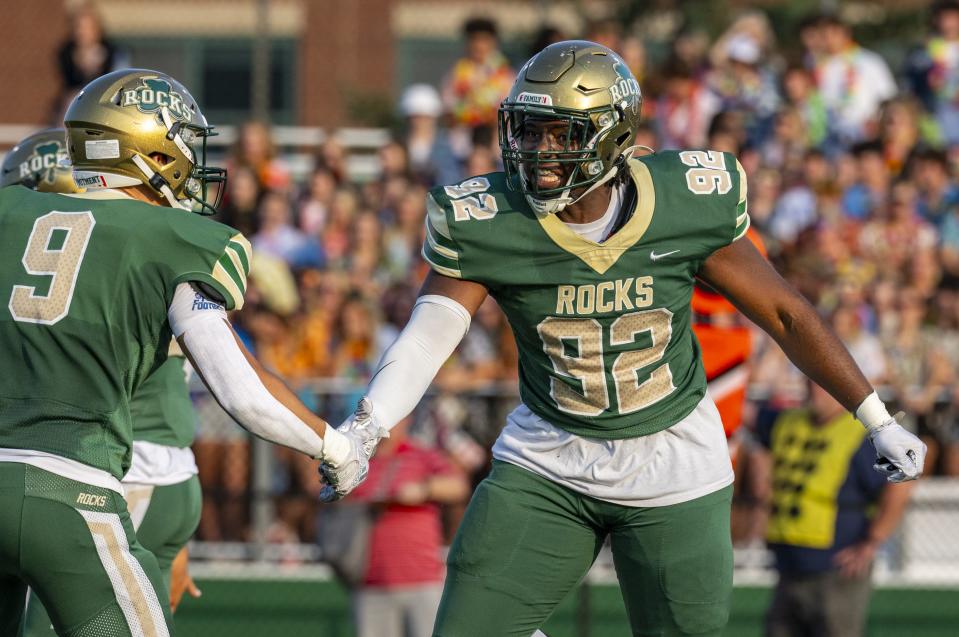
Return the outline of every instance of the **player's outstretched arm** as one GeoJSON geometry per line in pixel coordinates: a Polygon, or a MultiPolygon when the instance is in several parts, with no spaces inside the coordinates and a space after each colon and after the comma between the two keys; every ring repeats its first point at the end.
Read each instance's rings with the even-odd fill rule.
{"type": "Polygon", "coordinates": [[[278,377],[266,371],[244,347],[227,320],[224,309],[214,302],[204,299],[203,294],[184,282],[178,286],[168,313],[171,328],[184,353],[218,402],[241,426],[265,440],[288,447],[337,466],[351,461],[358,454],[355,441],[341,435],[299,401],[278,377]]]}
{"type": "Polygon", "coordinates": [[[891,416],[840,340],[808,301],[780,276],[749,240],[740,239],[714,253],[706,259],[698,274],[701,279],[727,297],[739,310],[773,337],[794,364],[811,379],[822,387],[860,420],[867,429],[880,458],[876,468],[894,482],[913,479],[921,475],[925,453],[925,444],[901,427],[891,416]]]}
{"type": "MultiPolygon", "coordinates": [[[[377,442],[413,410],[427,390],[436,374],[468,331],[472,315],[487,297],[487,289],[479,283],[448,277],[430,271],[423,285],[409,321],[393,343],[385,352],[356,411],[338,430],[345,435],[360,435],[363,449],[371,456],[377,442]]],[[[328,484],[319,497],[324,500],[333,500],[344,496],[357,485],[344,483],[328,473],[324,462],[320,469],[328,484]]]]}
{"type": "Polygon", "coordinates": [[[489,293],[485,287],[475,282],[457,279],[430,272],[425,280],[409,321],[392,345],[384,353],[372,378],[366,395],[370,402],[376,423],[389,431],[413,410],[427,390],[436,374],[458,345],[468,330],[472,317],[489,293]]]}

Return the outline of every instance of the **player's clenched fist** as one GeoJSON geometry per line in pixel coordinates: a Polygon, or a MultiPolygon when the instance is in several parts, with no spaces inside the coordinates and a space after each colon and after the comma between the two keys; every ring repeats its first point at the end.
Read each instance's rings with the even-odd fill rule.
{"type": "Polygon", "coordinates": [[[890,418],[883,426],[869,433],[878,456],[877,462],[873,465],[875,469],[886,476],[888,481],[896,483],[917,479],[922,473],[927,447],[919,438],[902,427],[898,422],[904,414],[900,411],[894,419],[890,418]]]}
{"type": "Polygon", "coordinates": [[[891,417],[877,394],[873,391],[857,408],[856,417],[866,427],[878,457],[873,469],[886,476],[888,481],[896,483],[917,479],[922,473],[927,447],[918,437],[905,429],[899,424],[905,413],[899,412],[895,417],[891,417]]]}

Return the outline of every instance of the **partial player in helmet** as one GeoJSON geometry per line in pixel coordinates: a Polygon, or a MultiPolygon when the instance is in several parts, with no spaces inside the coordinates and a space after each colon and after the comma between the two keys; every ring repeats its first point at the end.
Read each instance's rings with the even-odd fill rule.
{"type": "Polygon", "coordinates": [[[207,139],[216,134],[185,87],[168,75],[146,70],[128,69],[107,74],[91,82],[71,103],[65,115],[76,181],[80,187],[103,188],[143,186],[156,197],[162,197],[166,205],[191,209],[197,206],[199,213],[212,214],[218,206],[226,176],[225,169],[206,166],[207,139]]]}
{"type": "MultiPolygon", "coordinates": [[[[134,397],[150,387],[148,377],[167,369],[182,385],[182,373],[168,358],[172,337],[223,407],[251,433],[325,461],[324,474],[347,490],[364,478],[376,433],[339,433],[307,409],[278,379],[265,371],[239,343],[225,312],[242,307],[252,255],[249,242],[233,229],[188,211],[212,211],[208,187],[226,177],[222,170],[205,167],[203,140],[213,132],[185,88],[168,76],[152,71],[125,69],[92,81],[68,108],[65,125],[74,176],[86,193],[39,192],[44,179],[27,174],[0,190],[0,286],[5,316],[0,322],[0,358],[6,362],[0,382],[0,567],[0,615],[0,635],[18,634],[28,582],[46,608],[56,633],[73,637],[170,635],[170,606],[156,557],[139,544],[133,525],[134,496],[120,482],[131,469],[142,478],[144,459],[171,484],[188,480],[192,463],[181,437],[153,427],[133,464],[134,397]]],[[[4,166],[5,177],[44,163],[21,145],[4,166]]]]}
{"type": "Polygon", "coordinates": [[[0,186],[21,185],[42,192],[71,193],[82,191],[76,185],[69,162],[64,128],[50,128],[35,133],[22,140],[5,155],[0,170],[0,186]]]}
{"type": "MultiPolygon", "coordinates": [[[[187,543],[198,525],[200,513],[200,486],[191,446],[194,438],[195,416],[187,385],[190,370],[178,345],[172,341],[168,357],[140,386],[130,402],[130,409],[133,422],[133,457],[130,470],[122,480],[135,531],[142,545],[157,558],[172,610],[178,605],[184,592],[200,594],[188,573],[187,543]]],[[[19,185],[39,191],[65,194],[82,192],[75,184],[67,150],[65,128],[42,130],[22,140],[5,157],[0,170],[0,186],[19,185]]],[[[36,593],[30,592],[21,637],[41,637],[55,635],[51,621],[36,593]]]]}

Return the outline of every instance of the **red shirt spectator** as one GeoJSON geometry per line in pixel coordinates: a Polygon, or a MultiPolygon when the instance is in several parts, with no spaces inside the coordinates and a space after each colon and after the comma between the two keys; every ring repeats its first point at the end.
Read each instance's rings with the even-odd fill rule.
{"type": "Polygon", "coordinates": [[[385,440],[370,463],[369,477],[351,494],[351,500],[368,502],[382,506],[370,532],[369,563],[364,582],[365,587],[390,587],[414,584],[441,582],[444,576],[444,567],[440,555],[443,539],[439,506],[431,498],[431,483],[437,476],[463,481],[463,496],[467,492],[464,478],[450,461],[439,451],[423,447],[407,439],[397,442],[391,450],[385,440]]]}

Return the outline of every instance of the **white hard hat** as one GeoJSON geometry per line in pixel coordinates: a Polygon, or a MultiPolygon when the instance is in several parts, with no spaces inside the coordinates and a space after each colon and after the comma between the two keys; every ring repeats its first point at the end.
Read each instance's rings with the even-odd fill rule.
{"type": "Polygon", "coordinates": [[[726,49],[727,55],[730,60],[750,65],[755,64],[759,61],[761,53],[758,43],[751,36],[739,34],[731,38],[727,44],[726,49]]]}
{"type": "Polygon", "coordinates": [[[429,84],[413,84],[405,89],[400,100],[400,109],[403,115],[407,117],[419,115],[423,116],[438,117],[442,111],[442,104],[437,90],[429,84]]]}

